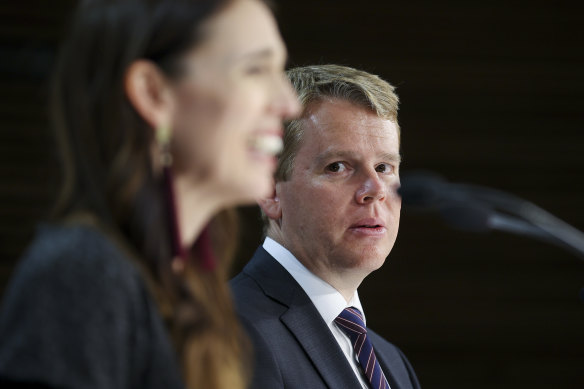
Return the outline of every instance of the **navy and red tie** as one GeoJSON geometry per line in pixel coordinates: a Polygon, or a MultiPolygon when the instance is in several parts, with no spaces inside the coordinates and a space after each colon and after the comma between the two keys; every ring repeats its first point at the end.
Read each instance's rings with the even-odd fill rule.
{"type": "Polygon", "coordinates": [[[361,312],[357,309],[353,307],[349,307],[344,309],[335,320],[336,324],[349,336],[358,359],[365,374],[373,389],[390,389],[388,382],[378,362],[371,343],[367,336],[367,333],[361,312]]]}

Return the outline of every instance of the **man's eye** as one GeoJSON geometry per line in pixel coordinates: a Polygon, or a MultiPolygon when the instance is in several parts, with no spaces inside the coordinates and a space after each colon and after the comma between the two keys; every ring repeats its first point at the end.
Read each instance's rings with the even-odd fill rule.
{"type": "Polygon", "coordinates": [[[388,164],[381,164],[375,167],[376,171],[382,173],[388,173],[392,171],[392,166],[388,164]]]}
{"type": "Polygon", "coordinates": [[[328,165],[327,166],[327,171],[336,173],[344,171],[346,168],[346,167],[343,162],[334,162],[328,165]]]}

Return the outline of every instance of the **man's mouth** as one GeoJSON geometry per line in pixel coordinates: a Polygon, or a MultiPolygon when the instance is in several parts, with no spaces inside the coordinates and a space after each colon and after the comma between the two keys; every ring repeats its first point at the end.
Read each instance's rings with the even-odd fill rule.
{"type": "Polygon", "coordinates": [[[369,235],[379,235],[385,233],[386,229],[383,223],[379,220],[371,218],[373,219],[362,220],[357,222],[350,226],[350,230],[354,232],[369,235]]]}
{"type": "Polygon", "coordinates": [[[363,219],[356,221],[353,225],[352,223],[351,228],[376,228],[385,227],[381,219],[379,218],[365,218],[367,219],[363,219]]]}

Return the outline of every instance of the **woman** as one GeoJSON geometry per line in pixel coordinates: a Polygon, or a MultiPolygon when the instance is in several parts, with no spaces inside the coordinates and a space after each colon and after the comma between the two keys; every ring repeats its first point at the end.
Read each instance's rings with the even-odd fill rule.
{"type": "Polygon", "coordinates": [[[271,13],[259,0],[85,0],[75,17],[70,35],[62,50],[51,97],[53,118],[63,162],[64,179],[53,222],[41,227],[7,287],[0,317],[0,383],[61,388],[198,388],[242,388],[245,382],[244,349],[225,281],[233,232],[228,213],[217,214],[226,207],[251,202],[269,191],[275,156],[281,145],[281,121],[296,114],[300,108],[283,73],[286,52],[271,13]]]}

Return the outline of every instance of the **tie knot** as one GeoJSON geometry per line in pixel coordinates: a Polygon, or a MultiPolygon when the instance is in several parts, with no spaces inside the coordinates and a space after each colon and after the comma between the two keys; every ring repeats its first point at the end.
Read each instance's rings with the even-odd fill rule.
{"type": "Polygon", "coordinates": [[[365,334],[367,333],[361,312],[356,308],[352,307],[348,307],[343,310],[335,319],[336,324],[345,332],[350,336],[353,334],[365,334]]]}

